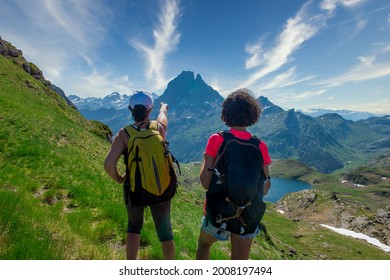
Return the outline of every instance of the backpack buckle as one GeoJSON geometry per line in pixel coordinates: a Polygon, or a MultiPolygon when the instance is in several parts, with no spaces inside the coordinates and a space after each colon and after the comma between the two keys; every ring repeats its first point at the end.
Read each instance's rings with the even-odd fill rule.
{"type": "Polygon", "coordinates": [[[212,169],[210,169],[208,170],[215,172],[213,173],[217,176],[217,180],[216,184],[223,184],[225,181],[225,175],[220,173],[216,168],[212,169]]]}
{"type": "Polygon", "coordinates": [[[223,223],[220,227],[218,231],[217,232],[218,236],[219,235],[226,230],[226,228],[227,224],[225,223],[223,223]]]}

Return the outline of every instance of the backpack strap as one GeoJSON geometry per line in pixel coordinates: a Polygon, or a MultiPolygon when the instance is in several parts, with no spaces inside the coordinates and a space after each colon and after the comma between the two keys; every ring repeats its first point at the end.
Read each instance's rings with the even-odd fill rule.
{"type": "MultiPolygon", "coordinates": [[[[125,181],[123,187],[124,191],[125,203],[127,206],[129,203],[130,184],[129,179],[129,173],[128,162],[129,158],[128,149],[127,149],[123,151],[125,168],[126,168],[126,176],[125,181]]],[[[124,131],[128,136],[130,140],[130,133],[129,131],[131,126],[128,126],[123,128],[124,131]]]]}
{"type": "Polygon", "coordinates": [[[152,129],[153,130],[157,130],[158,132],[158,122],[156,120],[152,120],[154,121],[151,121],[148,128],[152,129]]]}
{"type": "Polygon", "coordinates": [[[218,150],[217,154],[217,158],[224,149],[228,141],[233,139],[236,138],[230,131],[226,130],[223,131],[218,132],[218,134],[222,136],[224,140],[223,141],[221,145],[218,150]]]}
{"type": "MultiPolygon", "coordinates": [[[[127,149],[123,151],[124,158],[124,162],[126,166],[127,169],[128,161],[128,147],[127,149]]],[[[123,129],[125,133],[126,133],[130,140],[131,137],[130,132],[131,128],[133,128],[133,127],[129,125],[129,126],[124,127],[123,129]]]]}
{"type": "MultiPolygon", "coordinates": [[[[240,138],[235,137],[229,130],[225,130],[217,133],[222,136],[224,139],[223,143],[222,143],[220,148],[219,151],[223,151],[224,147],[229,140],[234,139],[234,138],[238,139],[240,138]]],[[[261,139],[254,135],[252,135],[250,139],[249,138],[250,143],[256,146],[257,147],[259,147],[261,140],[261,139]]]]}

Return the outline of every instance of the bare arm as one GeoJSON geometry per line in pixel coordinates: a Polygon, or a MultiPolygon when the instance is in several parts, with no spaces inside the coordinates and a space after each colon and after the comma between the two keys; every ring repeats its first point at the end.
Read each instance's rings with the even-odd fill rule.
{"type": "Polygon", "coordinates": [[[127,135],[126,133],[122,128],[118,133],[114,139],[110,150],[104,161],[104,167],[106,171],[111,178],[118,183],[124,183],[125,179],[125,174],[120,175],[117,168],[117,164],[123,152],[123,151],[127,149],[127,135]]]}
{"type": "Polygon", "coordinates": [[[157,121],[162,125],[160,126],[159,127],[159,131],[165,140],[168,127],[168,120],[167,116],[168,108],[168,104],[161,102],[160,105],[160,109],[159,114],[157,118],[157,121]]]}
{"type": "MultiPolygon", "coordinates": [[[[266,195],[268,192],[271,186],[271,182],[270,180],[266,179],[264,186],[263,195],[266,195]]],[[[264,165],[263,168],[264,173],[267,179],[268,178],[269,176],[269,170],[268,166],[270,165],[264,165]]]]}
{"type": "Polygon", "coordinates": [[[212,176],[212,172],[207,169],[210,168],[214,168],[215,162],[215,158],[211,157],[210,155],[204,154],[204,159],[201,167],[200,174],[200,178],[202,185],[205,189],[209,189],[210,181],[212,176]]]}

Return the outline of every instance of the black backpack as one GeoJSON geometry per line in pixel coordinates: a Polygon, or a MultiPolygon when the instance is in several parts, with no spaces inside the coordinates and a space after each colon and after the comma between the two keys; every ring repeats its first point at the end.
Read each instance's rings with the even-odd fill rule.
{"type": "Polygon", "coordinates": [[[220,228],[219,233],[226,230],[236,234],[243,235],[254,233],[262,218],[265,212],[266,206],[263,200],[263,188],[265,177],[263,170],[263,158],[259,146],[261,140],[253,135],[249,140],[238,139],[227,130],[219,133],[225,138],[218,151],[215,166],[215,168],[208,170],[213,172],[209,188],[206,194],[206,211],[208,219],[214,226],[220,228]]]}

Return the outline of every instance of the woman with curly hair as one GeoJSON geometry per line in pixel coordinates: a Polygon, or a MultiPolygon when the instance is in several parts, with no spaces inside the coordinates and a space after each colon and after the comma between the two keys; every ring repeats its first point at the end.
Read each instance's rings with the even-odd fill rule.
{"type": "MultiPolygon", "coordinates": [[[[213,244],[218,241],[227,241],[230,236],[231,244],[231,259],[248,259],[253,238],[261,232],[257,226],[261,220],[256,221],[253,232],[246,232],[243,234],[234,233],[228,230],[222,230],[215,225],[208,210],[211,208],[209,204],[214,202],[206,200],[205,206],[205,214],[202,219],[202,224],[198,244],[196,259],[210,259],[210,249],[213,244]]],[[[261,109],[250,90],[244,88],[232,92],[225,100],[222,105],[221,119],[230,129],[228,133],[239,139],[248,140],[253,138],[251,133],[246,128],[256,123],[260,117],[261,109]]],[[[204,159],[201,167],[200,178],[203,187],[209,192],[210,183],[212,178],[213,170],[215,170],[217,154],[219,156],[219,150],[224,141],[224,136],[220,133],[215,133],[210,136],[207,143],[204,155],[204,159]]],[[[263,186],[263,193],[257,196],[258,203],[262,203],[263,195],[266,195],[271,185],[268,167],[271,161],[266,144],[262,141],[258,141],[258,147],[259,151],[258,155],[262,158],[262,169],[258,173],[262,172],[265,180],[263,186]]],[[[221,196],[226,195],[221,191],[221,196]]]]}

